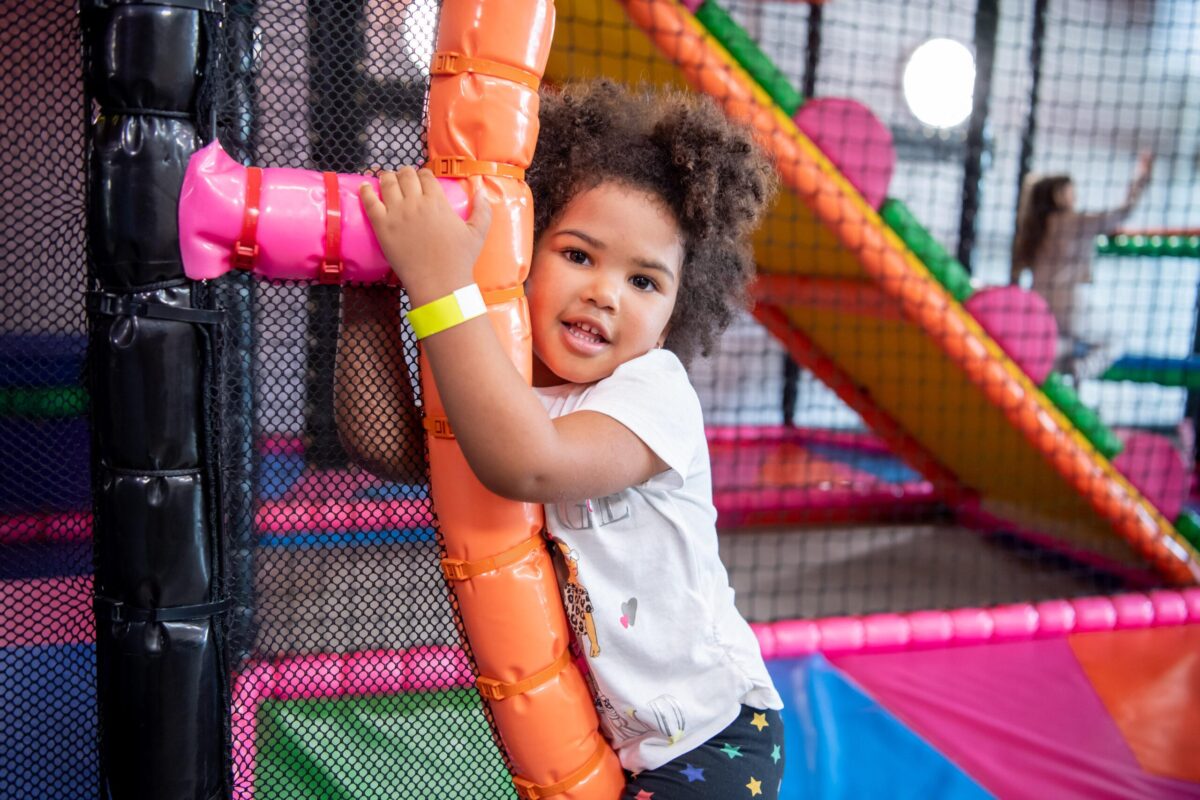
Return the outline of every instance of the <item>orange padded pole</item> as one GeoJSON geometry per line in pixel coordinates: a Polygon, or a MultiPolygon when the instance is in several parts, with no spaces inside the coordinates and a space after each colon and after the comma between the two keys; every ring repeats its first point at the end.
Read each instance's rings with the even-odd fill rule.
{"type": "MultiPolygon", "coordinates": [[[[509,501],[489,493],[474,476],[455,441],[438,422],[445,412],[424,358],[421,373],[426,418],[435,432],[429,438],[432,496],[439,517],[447,559],[443,566],[454,591],[480,680],[514,773],[514,782],[522,798],[560,797],[566,800],[614,799],[625,783],[616,756],[598,731],[598,721],[589,691],[576,666],[565,657],[570,637],[552,562],[545,547],[526,544],[543,529],[543,506],[509,501]]],[[[476,280],[485,294],[519,289],[528,272],[532,253],[532,200],[522,176],[531,161],[537,137],[539,100],[536,88],[548,58],[554,18],[552,0],[492,1],[446,0],[442,8],[429,96],[428,163],[438,174],[468,181],[468,194],[493,203],[493,225],[475,268],[476,280]]],[[[528,381],[532,370],[527,304],[517,290],[489,307],[489,317],[506,352],[528,381]]]]}

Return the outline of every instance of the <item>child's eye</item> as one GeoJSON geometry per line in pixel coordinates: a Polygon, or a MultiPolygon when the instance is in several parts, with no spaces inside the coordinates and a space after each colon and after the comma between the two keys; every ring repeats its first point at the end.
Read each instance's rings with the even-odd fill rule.
{"type": "Polygon", "coordinates": [[[630,282],[639,290],[648,292],[655,291],[659,288],[656,281],[649,277],[644,275],[635,275],[630,278],[630,282]]]}
{"type": "Polygon", "coordinates": [[[562,251],[565,258],[573,263],[580,264],[585,264],[589,263],[589,257],[587,253],[578,249],[572,248],[567,248],[562,251]]]}

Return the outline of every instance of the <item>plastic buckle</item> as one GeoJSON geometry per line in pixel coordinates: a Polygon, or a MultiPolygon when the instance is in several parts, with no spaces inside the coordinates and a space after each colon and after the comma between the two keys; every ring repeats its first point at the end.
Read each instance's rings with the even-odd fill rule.
{"type": "Polygon", "coordinates": [[[436,157],[434,173],[441,177],[464,177],[465,173],[463,167],[464,159],[461,157],[436,157]]]}
{"type": "Polygon", "coordinates": [[[468,579],[467,566],[467,562],[456,559],[442,559],[441,564],[442,572],[447,580],[456,581],[460,581],[468,579]]]}
{"type": "Polygon", "coordinates": [[[257,244],[249,246],[244,246],[239,239],[234,245],[233,250],[233,266],[238,269],[247,271],[252,270],[259,253],[259,248],[257,244]]]}
{"type": "Polygon", "coordinates": [[[343,270],[343,263],[339,261],[322,260],[319,266],[318,275],[318,282],[322,285],[330,285],[340,283],[343,270]]]}
{"type": "Polygon", "coordinates": [[[479,677],[476,681],[476,686],[481,695],[487,700],[496,701],[505,699],[505,695],[503,691],[504,684],[494,679],[485,677],[479,677]]]}
{"type": "Polygon", "coordinates": [[[432,74],[457,74],[458,58],[458,53],[443,53],[434,53],[434,60],[432,70],[432,74]]]}
{"type": "Polygon", "coordinates": [[[525,778],[518,776],[513,776],[512,781],[520,800],[542,800],[543,796],[540,790],[540,786],[525,778]]]}
{"type": "Polygon", "coordinates": [[[455,438],[448,419],[444,417],[436,417],[428,418],[428,423],[427,427],[430,437],[448,439],[455,438]]]}

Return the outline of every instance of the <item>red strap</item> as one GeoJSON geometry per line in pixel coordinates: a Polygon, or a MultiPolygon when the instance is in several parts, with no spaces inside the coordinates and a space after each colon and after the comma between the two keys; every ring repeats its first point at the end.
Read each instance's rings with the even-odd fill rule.
{"type": "Polygon", "coordinates": [[[260,212],[260,205],[262,174],[262,168],[252,166],[247,168],[247,177],[243,223],[241,235],[233,246],[232,262],[234,267],[240,270],[249,271],[253,269],[259,250],[256,239],[257,225],[260,212]]]}
{"type": "Polygon", "coordinates": [[[341,213],[337,174],[332,172],[323,172],[326,201],[325,250],[324,258],[321,262],[318,277],[319,283],[325,285],[341,283],[343,268],[340,249],[341,231],[341,213]]]}

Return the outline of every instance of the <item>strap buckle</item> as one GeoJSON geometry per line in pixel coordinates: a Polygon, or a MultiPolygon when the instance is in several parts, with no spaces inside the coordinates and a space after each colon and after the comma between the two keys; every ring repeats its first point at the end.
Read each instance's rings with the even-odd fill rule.
{"type": "Polygon", "coordinates": [[[335,285],[340,283],[343,270],[343,262],[336,260],[323,259],[318,268],[318,282],[322,285],[335,285]]]}
{"type": "Polygon", "coordinates": [[[454,439],[455,437],[448,418],[444,416],[426,416],[423,421],[423,426],[429,435],[435,438],[450,439],[454,439]]]}
{"type": "Polygon", "coordinates": [[[253,268],[259,254],[259,247],[257,243],[249,245],[243,245],[242,240],[237,240],[233,247],[233,266],[237,269],[250,272],[253,268]]]}
{"type": "Polygon", "coordinates": [[[520,776],[513,776],[512,781],[520,800],[541,800],[545,797],[540,790],[540,785],[520,776]]]}
{"type": "Polygon", "coordinates": [[[446,579],[452,581],[463,581],[472,576],[468,570],[469,562],[458,559],[443,559],[441,562],[442,571],[446,579]]]}
{"type": "Polygon", "coordinates": [[[481,676],[476,679],[476,686],[481,695],[487,700],[495,702],[507,698],[504,690],[505,684],[495,679],[481,676]]]}
{"type": "Polygon", "coordinates": [[[439,176],[453,178],[461,178],[467,175],[464,166],[467,160],[463,157],[437,157],[432,160],[434,173],[439,176]]]}
{"type": "Polygon", "coordinates": [[[458,68],[459,54],[452,52],[435,52],[431,72],[433,74],[452,74],[458,72],[458,68]]]}

